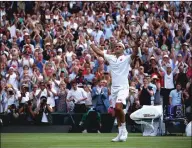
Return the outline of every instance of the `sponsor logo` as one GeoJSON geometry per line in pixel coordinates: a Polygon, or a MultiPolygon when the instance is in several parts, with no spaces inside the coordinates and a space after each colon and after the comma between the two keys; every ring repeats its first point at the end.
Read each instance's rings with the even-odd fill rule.
{"type": "Polygon", "coordinates": [[[143,114],[144,117],[155,117],[155,115],[153,114],[143,114]]]}

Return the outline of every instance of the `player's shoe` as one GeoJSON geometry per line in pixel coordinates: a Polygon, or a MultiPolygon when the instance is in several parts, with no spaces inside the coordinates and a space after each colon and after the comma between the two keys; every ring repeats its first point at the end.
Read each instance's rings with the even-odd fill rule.
{"type": "Polygon", "coordinates": [[[87,130],[86,129],[81,132],[83,133],[87,133],[87,130]]]}
{"type": "Polygon", "coordinates": [[[123,129],[121,135],[119,139],[120,141],[125,142],[127,139],[128,133],[126,129],[123,129]]]}
{"type": "Polygon", "coordinates": [[[119,135],[118,133],[117,137],[114,138],[110,141],[115,142],[120,142],[120,139],[122,131],[121,127],[119,127],[119,135]]]}

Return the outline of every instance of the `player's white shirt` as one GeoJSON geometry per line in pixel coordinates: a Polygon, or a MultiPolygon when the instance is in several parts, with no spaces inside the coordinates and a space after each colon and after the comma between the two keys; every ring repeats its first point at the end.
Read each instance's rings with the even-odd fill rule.
{"type": "Polygon", "coordinates": [[[128,83],[128,76],[130,67],[131,59],[130,55],[123,55],[117,58],[115,55],[111,55],[104,53],[104,58],[109,62],[110,68],[112,79],[112,87],[117,86],[126,86],[130,85],[128,83]]]}

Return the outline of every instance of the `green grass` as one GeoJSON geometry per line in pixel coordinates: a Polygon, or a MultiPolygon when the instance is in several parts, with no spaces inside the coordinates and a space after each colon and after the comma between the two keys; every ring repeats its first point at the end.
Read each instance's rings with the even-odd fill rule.
{"type": "Polygon", "coordinates": [[[117,135],[115,133],[105,134],[104,133],[100,134],[83,134],[79,133],[79,134],[66,133],[60,134],[62,133],[55,134],[57,133],[49,133],[45,134],[45,133],[40,134],[34,133],[27,133],[23,134],[19,133],[15,133],[7,134],[9,133],[5,133],[1,134],[1,148],[191,148],[191,137],[180,136],[176,136],[154,137],[143,137],[139,134],[129,134],[128,140],[125,142],[110,142],[112,138],[113,138],[117,135]]]}

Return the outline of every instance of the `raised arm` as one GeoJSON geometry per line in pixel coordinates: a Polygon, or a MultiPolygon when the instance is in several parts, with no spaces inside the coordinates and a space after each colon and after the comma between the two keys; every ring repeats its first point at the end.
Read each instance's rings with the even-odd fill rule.
{"type": "Polygon", "coordinates": [[[92,43],[91,41],[90,46],[95,53],[99,56],[103,57],[104,59],[104,52],[100,49],[95,46],[94,43],[92,43]]]}

